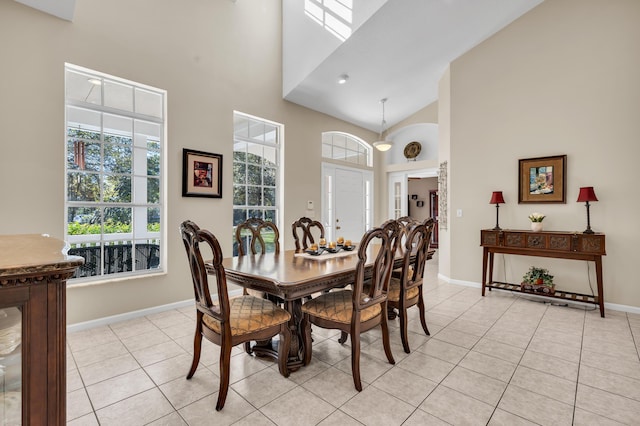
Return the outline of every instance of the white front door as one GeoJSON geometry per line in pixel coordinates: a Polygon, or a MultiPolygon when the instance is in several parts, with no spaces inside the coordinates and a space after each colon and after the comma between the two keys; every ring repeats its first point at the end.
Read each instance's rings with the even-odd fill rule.
{"type": "Polygon", "coordinates": [[[328,240],[335,241],[339,236],[357,243],[371,225],[373,200],[372,195],[373,174],[369,171],[337,166],[326,163],[323,167],[323,222],[328,240]]]}

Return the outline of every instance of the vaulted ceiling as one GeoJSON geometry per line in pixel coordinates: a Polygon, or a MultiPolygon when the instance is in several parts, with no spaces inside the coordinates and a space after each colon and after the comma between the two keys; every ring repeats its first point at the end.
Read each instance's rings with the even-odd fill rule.
{"type": "MultiPolygon", "coordinates": [[[[301,105],[374,131],[380,131],[382,119],[381,99],[386,98],[385,109],[386,127],[391,126],[438,99],[438,82],[449,63],[539,4],[544,0],[282,0],[283,16],[283,98],[301,105]],[[349,76],[345,84],[338,84],[338,78],[343,75],[349,76]]],[[[65,20],[73,20],[76,0],[15,0],[65,20]]],[[[234,2],[256,0],[230,0],[234,2]]]]}

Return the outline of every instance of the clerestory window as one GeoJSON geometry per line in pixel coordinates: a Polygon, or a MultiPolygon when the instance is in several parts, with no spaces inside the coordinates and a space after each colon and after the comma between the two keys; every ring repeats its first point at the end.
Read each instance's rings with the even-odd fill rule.
{"type": "Polygon", "coordinates": [[[65,70],[66,138],[65,174],[66,178],[65,227],[65,239],[70,245],[69,253],[85,257],[85,264],[77,270],[72,283],[155,273],[163,271],[163,255],[165,251],[164,227],[165,179],[164,167],[166,107],[166,91],[154,88],[66,63],[65,70]]]}

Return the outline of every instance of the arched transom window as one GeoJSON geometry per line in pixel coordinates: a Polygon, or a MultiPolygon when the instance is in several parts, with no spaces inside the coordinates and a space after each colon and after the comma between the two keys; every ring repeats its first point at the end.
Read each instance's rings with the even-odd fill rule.
{"type": "Polygon", "coordinates": [[[372,150],[371,146],[358,137],[343,132],[331,131],[322,133],[322,157],[328,159],[344,161],[362,166],[372,167],[372,150]]]}

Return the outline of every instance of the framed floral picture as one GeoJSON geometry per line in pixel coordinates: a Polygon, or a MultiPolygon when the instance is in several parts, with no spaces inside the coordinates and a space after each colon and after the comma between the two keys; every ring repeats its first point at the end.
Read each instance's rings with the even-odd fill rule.
{"type": "Polygon", "coordinates": [[[566,155],[532,158],[519,160],[519,203],[566,203],[565,193],[566,179],[566,155]]]}
{"type": "Polygon", "coordinates": [[[183,151],[183,175],[182,196],[189,197],[197,197],[222,198],[222,155],[193,150],[184,148],[183,151]]]}

